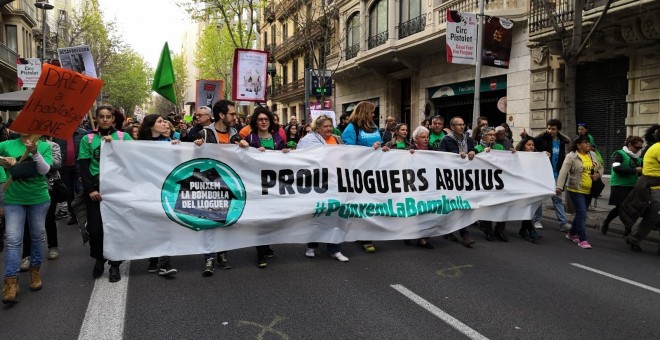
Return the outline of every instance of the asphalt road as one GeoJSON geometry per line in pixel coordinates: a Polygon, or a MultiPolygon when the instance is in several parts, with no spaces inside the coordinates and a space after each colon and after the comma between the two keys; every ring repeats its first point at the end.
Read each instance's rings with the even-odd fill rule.
{"type": "Polygon", "coordinates": [[[19,303],[12,306],[0,305],[0,339],[33,339],[118,338],[113,334],[122,334],[125,339],[410,339],[660,339],[660,257],[656,256],[656,244],[646,243],[642,253],[630,252],[618,235],[602,235],[594,229],[587,230],[593,249],[583,250],[565,238],[554,221],[544,220],[544,239],[537,245],[515,237],[519,223],[508,223],[509,243],[487,242],[476,228],[470,231],[477,241],[473,249],[439,238],[433,238],[434,251],[405,245],[400,241],[376,242],[377,253],[364,254],[357,243],[344,244],[343,253],[351,259],[346,264],[329,259],[322,245],[313,260],[304,257],[305,245],[273,245],[276,255],[265,270],[256,268],[256,252],[253,248],[231,251],[229,256],[233,269],[226,271],[217,269],[215,277],[201,277],[202,256],[174,257],[173,264],[180,272],[171,280],[146,272],[147,260],[131,261],[129,273],[121,282],[128,283],[126,296],[107,282],[107,271],[97,284],[97,297],[103,286],[111,288],[98,299],[92,299],[97,308],[119,310],[118,317],[101,316],[89,304],[96,283],[91,276],[93,261],[88,255],[88,247],[83,247],[77,229],[61,220],[59,225],[61,259],[44,263],[42,270],[44,288],[38,292],[28,291],[29,275],[21,273],[19,303]],[[623,282],[603,274],[611,274],[631,281],[623,282]],[[584,268],[592,268],[605,273],[597,273],[584,268]]]}

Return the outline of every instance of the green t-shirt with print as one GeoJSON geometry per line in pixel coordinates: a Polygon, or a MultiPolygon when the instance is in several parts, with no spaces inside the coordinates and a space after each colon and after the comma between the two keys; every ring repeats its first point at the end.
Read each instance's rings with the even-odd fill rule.
{"type": "MultiPolygon", "coordinates": [[[[500,144],[495,144],[491,146],[492,151],[493,150],[505,150],[504,146],[500,144]]],[[[479,144],[473,149],[478,153],[484,152],[485,148],[483,145],[479,144]]]]}
{"type": "MultiPolygon", "coordinates": [[[[99,167],[101,146],[102,138],[99,134],[93,132],[93,136],[91,144],[89,140],[89,135],[84,135],[80,143],[78,160],[86,159],[90,159],[90,163],[89,170],[92,176],[97,176],[100,172],[99,167]]],[[[110,135],[113,140],[120,140],[117,130],[110,135]]],[[[129,133],[122,133],[122,140],[132,140],[129,133]]]]}
{"type": "MultiPolygon", "coordinates": [[[[12,181],[12,183],[5,193],[4,204],[23,205],[36,205],[45,203],[51,200],[48,191],[48,185],[44,175],[38,175],[33,177],[12,181]]],[[[11,157],[19,160],[26,150],[26,148],[20,138],[0,143],[0,156],[7,157],[11,157]]],[[[51,147],[49,143],[42,141],[38,141],[37,148],[38,153],[41,154],[44,160],[48,165],[52,165],[53,160],[51,147]]],[[[33,159],[30,153],[26,161],[33,159]]]]}
{"type": "Polygon", "coordinates": [[[445,135],[444,131],[439,134],[436,134],[432,132],[429,135],[429,146],[433,149],[438,149],[440,145],[441,140],[443,139],[445,135]]]}
{"type": "Polygon", "coordinates": [[[265,149],[274,150],[275,147],[274,142],[274,138],[261,139],[260,137],[260,140],[261,146],[265,148],[265,149]]]}

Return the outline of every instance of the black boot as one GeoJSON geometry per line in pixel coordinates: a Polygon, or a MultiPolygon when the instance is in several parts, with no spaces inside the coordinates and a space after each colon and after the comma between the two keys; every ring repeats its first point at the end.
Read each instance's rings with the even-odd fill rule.
{"type": "Polygon", "coordinates": [[[493,233],[492,222],[488,221],[479,221],[479,228],[484,232],[486,240],[488,241],[492,241],[493,239],[493,233]]]}

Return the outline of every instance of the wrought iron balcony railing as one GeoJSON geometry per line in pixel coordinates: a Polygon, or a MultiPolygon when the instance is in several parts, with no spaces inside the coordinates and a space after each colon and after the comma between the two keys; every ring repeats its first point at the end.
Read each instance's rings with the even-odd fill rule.
{"type": "Polygon", "coordinates": [[[399,30],[398,34],[400,39],[407,37],[419,32],[423,31],[426,25],[426,15],[421,15],[417,17],[410,20],[399,25],[399,30]]]}
{"type": "Polygon", "coordinates": [[[544,0],[530,0],[529,29],[530,33],[541,31],[553,27],[552,22],[552,17],[557,23],[562,22],[564,23],[573,21],[574,15],[573,2],[570,0],[558,0],[553,3],[548,1],[547,5],[552,7],[549,10],[544,7],[544,0]]]}
{"type": "Polygon", "coordinates": [[[15,71],[16,71],[16,66],[18,57],[18,53],[17,53],[5,45],[1,43],[0,44],[0,62],[11,69],[15,71]]]}
{"type": "Polygon", "coordinates": [[[388,39],[388,31],[384,31],[368,38],[368,49],[371,49],[381,45],[385,43],[388,39]]]}
{"type": "Polygon", "coordinates": [[[286,84],[273,86],[272,91],[272,100],[280,100],[287,97],[291,97],[304,94],[304,79],[299,79],[294,81],[293,81],[286,84]]]}
{"type": "Polygon", "coordinates": [[[360,44],[358,43],[355,44],[346,48],[345,55],[345,59],[348,60],[352,59],[352,58],[356,57],[360,49],[360,44]]]}

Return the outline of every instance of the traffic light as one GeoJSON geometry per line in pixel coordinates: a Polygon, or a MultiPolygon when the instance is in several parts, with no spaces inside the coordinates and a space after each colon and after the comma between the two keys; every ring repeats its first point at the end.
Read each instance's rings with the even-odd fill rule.
{"type": "Polygon", "coordinates": [[[332,78],[328,76],[325,77],[325,84],[321,85],[321,77],[317,76],[312,76],[310,95],[315,96],[324,96],[322,95],[328,96],[332,95],[332,78]]]}

